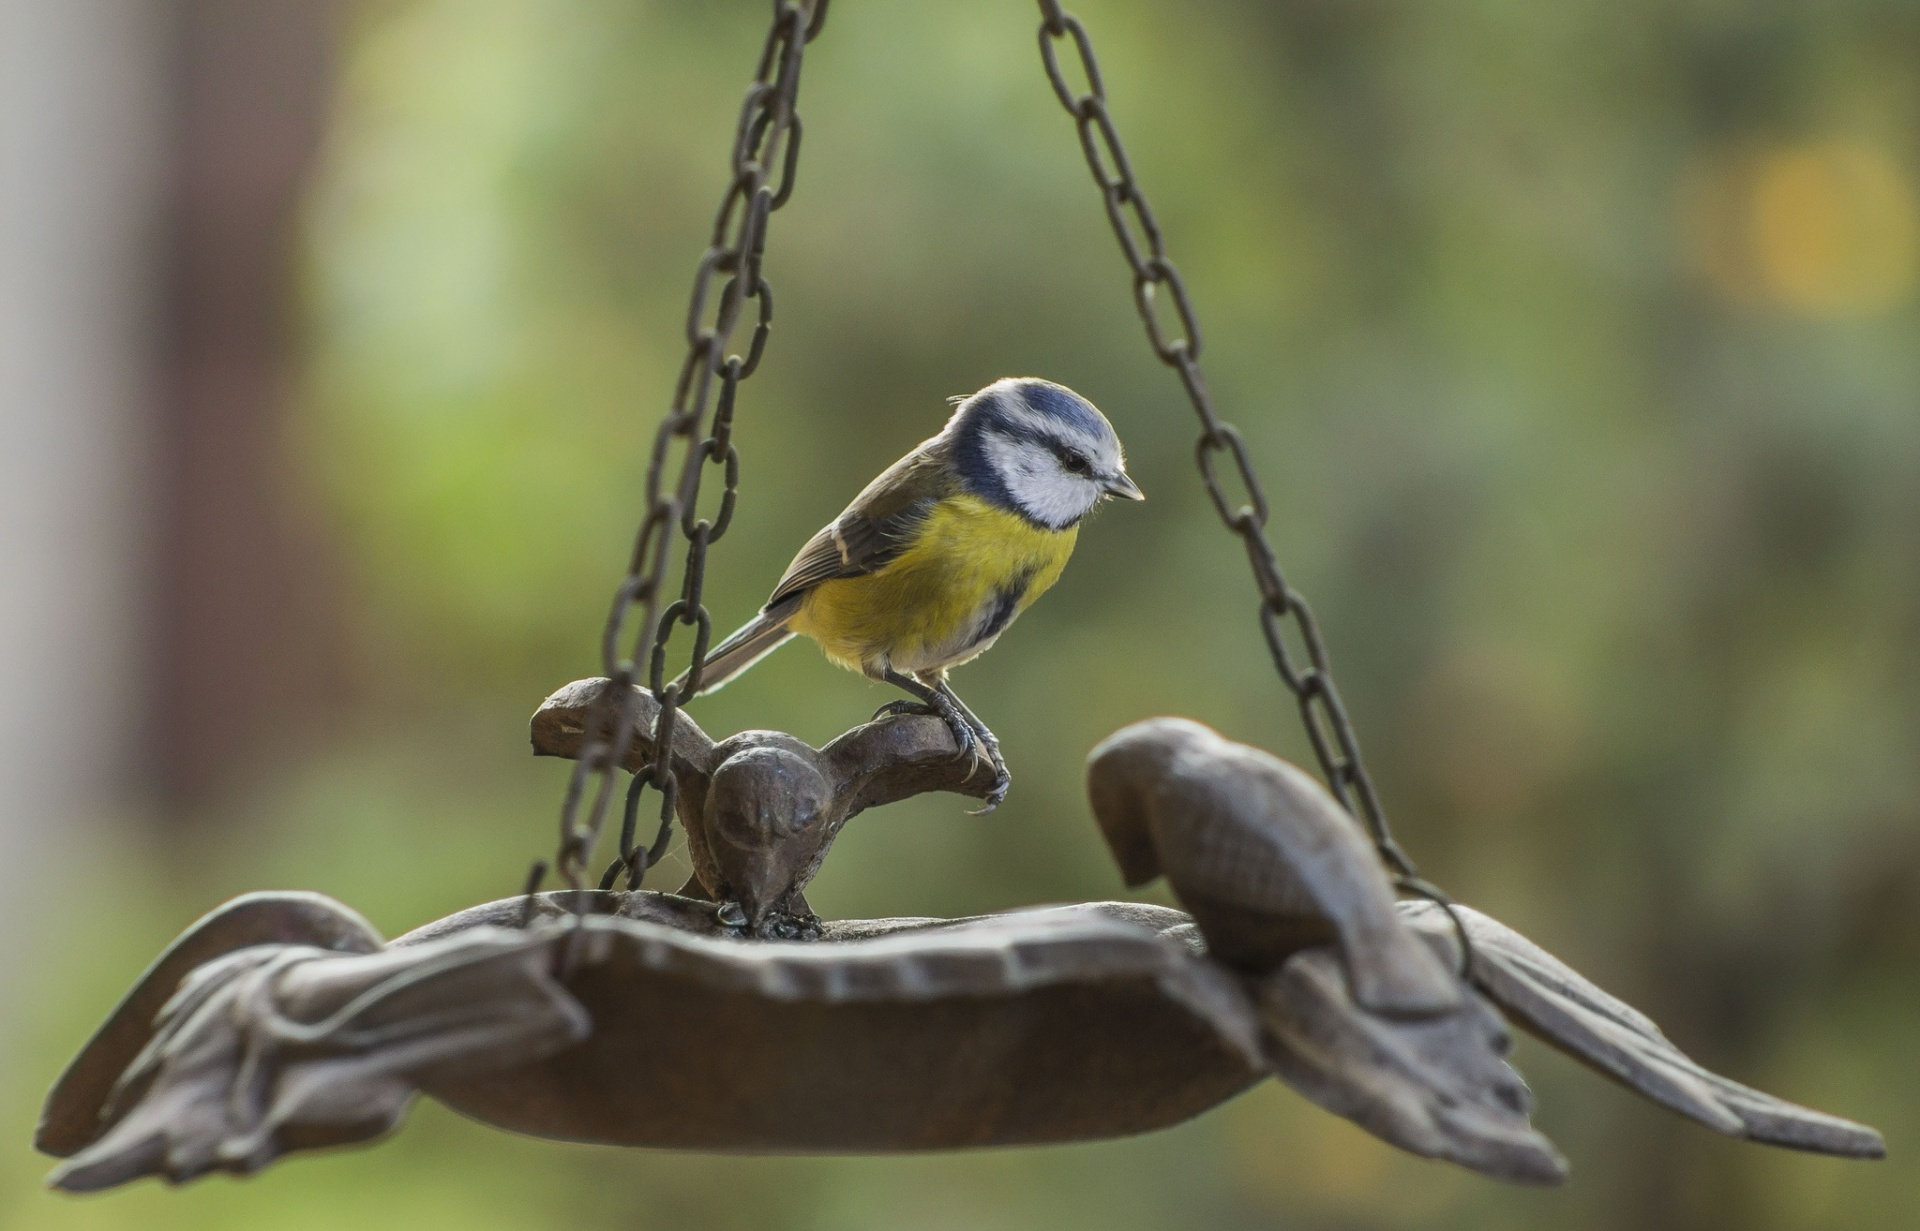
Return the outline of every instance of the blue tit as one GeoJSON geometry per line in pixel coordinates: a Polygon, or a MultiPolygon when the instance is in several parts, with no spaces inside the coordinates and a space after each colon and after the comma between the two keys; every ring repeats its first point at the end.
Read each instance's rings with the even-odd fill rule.
{"type": "Polygon", "coordinates": [[[985,757],[996,773],[983,812],[998,806],[1011,783],[996,737],[952,691],[946,672],[988,650],[1015,618],[1057,581],[1075,545],[1079,522],[1107,497],[1145,498],[1126,472],[1122,446],[1110,423],[1089,401],[1063,386],[1037,378],[1006,378],[960,400],[945,428],[887,469],[799,551],[758,616],[710,651],[700,680],[700,694],[711,693],[796,635],[811,637],[834,663],[903,689],[916,700],[883,707],[882,712],[930,712],[946,721],[963,756],[985,757]]]}

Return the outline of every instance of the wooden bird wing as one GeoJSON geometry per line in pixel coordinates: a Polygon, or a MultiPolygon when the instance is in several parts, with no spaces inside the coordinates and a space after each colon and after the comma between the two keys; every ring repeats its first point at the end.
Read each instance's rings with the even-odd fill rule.
{"type": "MultiPolygon", "coordinates": [[[[1649,1099],[1721,1133],[1790,1148],[1847,1157],[1878,1158],[1886,1153],[1882,1137],[1869,1127],[1782,1100],[1712,1072],[1679,1050],[1646,1015],[1617,999],[1510,928],[1471,908],[1454,906],[1473,948],[1472,981],[1501,1009],[1546,1042],[1649,1099]]],[[[1450,961],[1459,960],[1453,922],[1434,903],[1403,901],[1398,905],[1403,919],[1447,947],[1450,961]]]]}
{"type": "Polygon", "coordinates": [[[937,437],[914,450],[874,479],[835,520],[812,537],[791,562],[764,608],[768,612],[803,595],[807,590],[826,580],[863,576],[878,570],[903,553],[935,504],[955,489],[941,444],[937,437]]]}

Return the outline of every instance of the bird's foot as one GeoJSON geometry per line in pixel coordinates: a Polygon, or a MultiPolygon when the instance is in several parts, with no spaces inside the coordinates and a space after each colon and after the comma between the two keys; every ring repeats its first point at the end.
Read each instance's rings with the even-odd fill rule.
{"type": "Polygon", "coordinates": [[[909,693],[917,702],[894,702],[882,707],[875,715],[894,713],[927,713],[943,719],[956,743],[957,757],[964,757],[977,764],[983,755],[978,736],[984,729],[946,685],[943,678],[933,683],[911,677],[889,668],[879,678],[909,693]]]}
{"type": "Polygon", "coordinates": [[[945,696],[935,693],[931,701],[925,702],[903,699],[890,702],[880,707],[870,721],[875,721],[883,717],[898,715],[934,716],[943,719],[953,737],[957,748],[957,756],[970,757],[976,764],[983,758],[975,728],[961,709],[945,696]]]}
{"type": "Polygon", "coordinates": [[[937,711],[930,705],[917,701],[905,699],[899,699],[880,706],[869,721],[877,721],[885,717],[902,715],[919,716],[937,716],[937,711]]]}
{"type": "Polygon", "coordinates": [[[1010,788],[1011,778],[997,739],[990,730],[981,725],[977,730],[978,741],[985,754],[985,760],[994,772],[994,783],[985,796],[982,807],[972,811],[970,815],[985,815],[995,810],[1004,800],[1010,788]]]}
{"type": "Polygon", "coordinates": [[[978,765],[985,754],[977,732],[973,726],[957,708],[949,707],[941,716],[946,722],[957,746],[956,757],[968,759],[971,768],[978,765]]]}
{"type": "Polygon", "coordinates": [[[815,914],[795,915],[773,910],[754,929],[754,933],[759,939],[793,941],[816,941],[822,936],[821,920],[815,914]]]}

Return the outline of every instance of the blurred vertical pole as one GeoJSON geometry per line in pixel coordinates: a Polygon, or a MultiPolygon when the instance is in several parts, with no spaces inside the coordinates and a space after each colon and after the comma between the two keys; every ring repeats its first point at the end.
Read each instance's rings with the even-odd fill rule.
{"type": "MultiPolygon", "coordinates": [[[[53,893],[80,879],[71,868],[114,814],[162,815],[200,801],[326,692],[334,660],[319,548],[298,530],[282,439],[290,385],[294,208],[322,128],[331,56],[333,0],[0,0],[0,567],[0,898],[29,931],[57,917],[53,893]]],[[[0,951],[0,1038],[8,1026],[13,954],[42,949],[32,933],[0,951]]]]}
{"type": "Polygon", "coordinates": [[[155,242],[162,214],[167,74],[165,10],[147,0],[0,0],[0,570],[0,894],[10,921],[10,943],[0,950],[0,1040],[11,1025],[9,982],[58,918],[53,894],[78,880],[72,858],[84,849],[76,834],[100,823],[124,782],[138,717],[125,685],[137,677],[146,479],[141,457],[148,441],[155,242]]]}
{"type": "Polygon", "coordinates": [[[329,0],[174,0],[175,92],[171,233],[163,293],[163,394],[157,463],[157,618],[149,754],[161,804],[177,815],[212,796],[314,714],[338,677],[325,554],[311,526],[303,523],[284,443],[295,360],[293,281],[297,206],[320,139],[329,93],[335,3],[329,0]]]}

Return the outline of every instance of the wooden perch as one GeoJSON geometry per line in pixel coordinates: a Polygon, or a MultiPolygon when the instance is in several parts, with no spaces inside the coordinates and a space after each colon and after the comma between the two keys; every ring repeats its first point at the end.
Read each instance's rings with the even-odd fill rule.
{"type": "MultiPolygon", "coordinates": [[[[983,798],[995,783],[990,765],[960,756],[947,725],[937,717],[894,715],[856,727],[818,750],[783,732],[753,729],[716,743],[684,713],[677,716],[671,764],[680,783],[678,815],[685,832],[694,875],[680,893],[716,902],[738,902],[756,934],[788,935],[792,921],[812,917],[803,893],[847,820],[864,810],[935,790],[983,798]]],[[[531,720],[531,739],[536,755],[577,758],[591,708],[610,684],[599,678],[573,682],[548,697],[531,720]]],[[[649,691],[633,688],[637,732],[623,768],[636,773],[654,760],[651,735],[659,707],[649,691]]]]}

